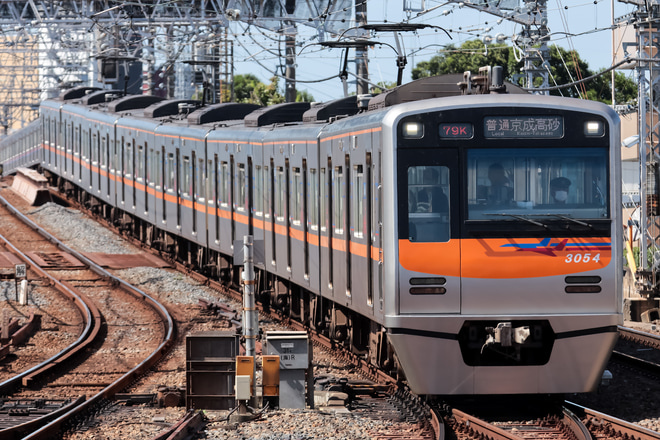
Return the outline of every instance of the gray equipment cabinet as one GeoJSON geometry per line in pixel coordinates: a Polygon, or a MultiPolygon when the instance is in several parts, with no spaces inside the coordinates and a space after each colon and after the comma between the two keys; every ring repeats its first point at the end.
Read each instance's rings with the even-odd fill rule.
{"type": "Polygon", "coordinates": [[[266,333],[266,355],[278,355],[280,359],[279,408],[304,409],[306,405],[305,373],[310,363],[310,357],[308,351],[308,337],[306,332],[270,331],[266,333]]]}

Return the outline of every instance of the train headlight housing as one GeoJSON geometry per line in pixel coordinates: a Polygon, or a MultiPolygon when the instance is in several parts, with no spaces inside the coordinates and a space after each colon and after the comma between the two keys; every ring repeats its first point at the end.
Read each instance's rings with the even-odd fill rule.
{"type": "Polygon", "coordinates": [[[602,121],[585,121],[584,132],[585,136],[592,137],[599,137],[603,136],[605,131],[604,124],[602,121]]]}
{"type": "Polygon", "coordinates": [[[413,121],[403,122],[403,137],[410,139],[418,139],[424,137],[424,127],[422,123],[413,121]]]}

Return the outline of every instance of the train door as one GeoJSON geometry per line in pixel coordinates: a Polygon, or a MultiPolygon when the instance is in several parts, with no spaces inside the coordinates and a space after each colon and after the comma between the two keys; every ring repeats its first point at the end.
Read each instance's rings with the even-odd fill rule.
{"type": "Polygon", "coordinates": [[[330,157],[325,157],[319,161],[319,227],[320,249],[320,284],[322,296],[332,297],[332,283],[333,265],[332,254],[331,225],[330,221],[332,200],[331,195],[331,176],[332,162],[330,157]]]}
{"type": "Polygon", "coordinates": [[[307,151],[306,155],[307,159],[303,164],[305,177],[304,184],[306,188],[306,194],[305,209],[306,213],[305,222],[306,226],[305,233],[306,238],[305,242],[306,274],[309,279],[310,289],[315,292],[322,292],[321,283],[320,248],[321,213],[321,195],[320,168],[318,153],[318,144],[310,142],[307,145],[307,151]]]}
{"type": "Polygon", "coordinates": [[[399,313],[423,313],[432,310],[438,313],[460,313],[461,309],[459,220],[458,216],[459,208],[458,153],[452,149],[412,149],[398,150],[398,200],[400,284],[399,313]]]}
{"type": "Polygon", "coordinates": [[[329,157],[328,168],[330,185],[328,189],[329,209],[329,237],[328,241],[329,255],[329,274],[334,298],[342,303],[351,302],[350,269],[350,233],[347,229],[349,226],[347,221],[349,192],[350,158],[344,152],[344,139],[339,138],[332,141],[331,157],[329,157]]]}
{"type": "Polygon", "coordinates": [[[119,179],[121,175],[120,167],[121,165],[121,152],[120,148],[121,146],[120,142],[117,138],[117,129],[115,124],[115,131],[110,143],[110,168],[109,172],[110,186],[110,201],[113,206],[119,206],[120,198],[118,195],[121,190],[119,179]]]}

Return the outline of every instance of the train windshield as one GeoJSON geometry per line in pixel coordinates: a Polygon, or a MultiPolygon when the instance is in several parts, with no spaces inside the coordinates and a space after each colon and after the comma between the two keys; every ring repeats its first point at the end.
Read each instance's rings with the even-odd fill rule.
{"type": "Polygon", "coordinates": [[[607,148],[498,149],[480,149],[467,150],[467,178],[468,220],[532,220],[536,217],[542,218],[544,223],[553,219],[601,219],[609,217],[608,164],[607,148]]]}

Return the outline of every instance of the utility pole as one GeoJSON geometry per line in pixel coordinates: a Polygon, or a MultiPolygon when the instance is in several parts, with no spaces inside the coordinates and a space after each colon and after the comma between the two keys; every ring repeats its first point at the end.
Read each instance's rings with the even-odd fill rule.
{"type": "MultiPolygon", "coordinates": [[[[356,71],[357,79],[356,92],[358,96],[369,94],[368,56],[368,50],[366,46],[356,47],[356,71]]],[[[367,25],[367,4],[366,0],[358,0],[355,6],[355,18],[356,26],[367,25]]],[[[365,30],[360,32],[362,32],[366,34],[365,30]]],[[[358,37],[365,36],[363,35],[359,35],[358,37]]]]}

